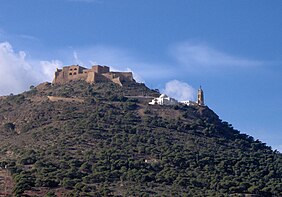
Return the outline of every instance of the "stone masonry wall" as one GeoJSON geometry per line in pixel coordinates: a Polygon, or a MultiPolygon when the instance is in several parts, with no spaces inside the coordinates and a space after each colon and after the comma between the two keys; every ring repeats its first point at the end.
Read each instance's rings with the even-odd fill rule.
{"type": "Polygon", "coordinates": [[[89,69],[76,65],[70,65],[72,66],[67,66],[62,69],[58,69],[55,73],[55,77],[52,83],[55,84],[62,84],[66,83],[70,81],[80,80],[84,80],[89,83],[107,82],[111,81],[120,85],[122,85],[122,82],[134,81],[132,72],[110,72],[110,71],[109,67],[105,66],[96,65],[89,69]]]}

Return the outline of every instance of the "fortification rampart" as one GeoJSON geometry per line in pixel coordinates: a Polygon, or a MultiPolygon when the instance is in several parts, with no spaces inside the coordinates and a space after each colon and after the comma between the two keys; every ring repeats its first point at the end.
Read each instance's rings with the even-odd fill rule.
{"type": "Polygon", "coordinates": [[[52,83],[55,84],[62,84],[66,83],[70,81],[81,80],[83,80],[89,83],[109,82],[113,82],[120,85],[125,82],[134,81],[132,72],[111,72],[109,67],[105,66],[95,65],[90,69],[85,68],[78,65],[70,65],[72,66],[68,66],[61,68],[63,69],[58,69],[56,70],[54,79],[52,83]]]}

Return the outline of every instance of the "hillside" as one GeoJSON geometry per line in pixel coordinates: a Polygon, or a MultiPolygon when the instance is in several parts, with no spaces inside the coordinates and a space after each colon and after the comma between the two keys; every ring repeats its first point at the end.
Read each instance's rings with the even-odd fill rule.
{"type": "Polygon", "coordinates": [[[22,94],[0,97],[0,165],[3,169],[6,164],[14,180],[14,195],[23,196],[130,196],[223,196],[249,194],[256,196],[282,196],[282,155],[259,141],[232,128],[230,124],[221,120],[209,107],[190,107],[182,105],[174,106],[151,106],[147,104],[151,97],[159,96],[158,92],[147,88],[144,84],[140,84],[133,82],[120,86],[113,83],[99,83],[92,85],[82,81],[78,81],[61,85],[41,84],[22,94]]]}

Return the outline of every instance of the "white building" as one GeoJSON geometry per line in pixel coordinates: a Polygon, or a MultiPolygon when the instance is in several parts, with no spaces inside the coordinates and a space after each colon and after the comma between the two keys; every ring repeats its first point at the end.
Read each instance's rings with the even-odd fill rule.
{"type": "Polygon", "coordinates": [[[168,95],[162,94],[159,96],[161,97],[155,98],[150,102],[148,103],[151,105],[177,105],[179,103],[189,106],[205,106],[204,101],[204,93],[201,87],[200,87],[198,91],[198,97],[196,102],[194,101],[186,100],[188,101],[182,101],[178,102],[176,99],[166,96],[168,95]]]}
{"type": "Polygon", "coordinates": [[[179,102],[175,99],[167,96],[168,95],[162,94],[159,96],[161,97],[155,98],[150,102],[148,103],[151,105],[177,105],[178,103],[179,102]]]}
{"type": "Polygon", "coordinates": [[[181,103],[188,106],[195,106],[198,104],[196,102],[188,100],[189,101],[180,101],[180,103],[181,103]]]}

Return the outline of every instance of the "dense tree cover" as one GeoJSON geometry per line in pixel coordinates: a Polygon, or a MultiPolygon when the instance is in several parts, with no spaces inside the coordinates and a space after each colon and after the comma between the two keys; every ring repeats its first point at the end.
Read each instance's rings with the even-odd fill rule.
{"type": "Polygon", "coordinates": [[[46,187],[50,190],[46,196],[56,196],[55,189],[64,187],[64,196],[127,196],[131,195],[146,196],[226,196],[231,194],[250,193],[262,196],[282,196],[282,155],[259,141],[234,129],[226,122],[221,121],[216,114],[207,107],[167,106],[148,106],[146,100],[132,96],[145,95],[154,96],[159,94],[150,90],[141,84],[132,84],[122,87],[111,84],[101,84],[91,85],[81,82],[60,86],[49,86],[37,87],[20,95],[10,96],[5,99],[0,100],[0,111],[6,118],[0,131],[0,137],[5,139],[1,145],[1,160],[0,165],[9,167],[16,183],[14,190],[15,195],[23,195],[25,191],[46,187]],[[48,95],[66,97],[84,98],[85,102],[52,102],[47,99],[40,99],[48,95]],[[7,157],[7,151],[13,152],[12,156],[7,157]]]}

